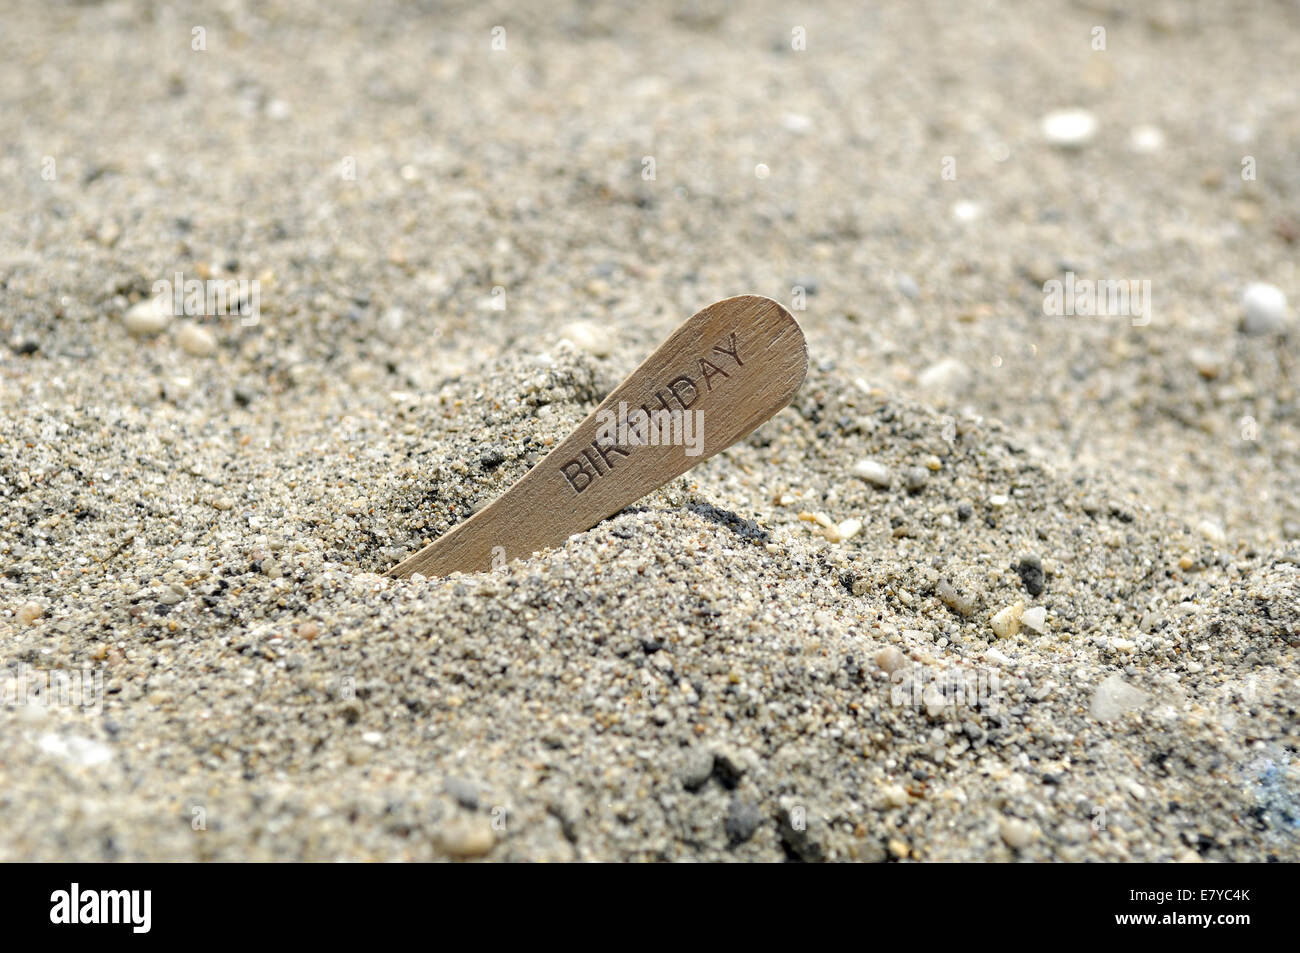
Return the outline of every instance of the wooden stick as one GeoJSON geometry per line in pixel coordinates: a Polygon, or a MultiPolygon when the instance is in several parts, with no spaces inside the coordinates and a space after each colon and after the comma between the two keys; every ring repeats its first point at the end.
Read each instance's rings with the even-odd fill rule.
{"type": "Polygon", "coordinates": [[[392,569],[390,575],[405,578],[416,572],[428,576],[485,571],[564,542],[569,536],[586,530],[749,434],[792,400],[807,373],[807,353],[803,333],[794,318],[778,303],[763,296],[745,295],[718,301],[689,318],[566,438],[501,497],[392,569]]]}

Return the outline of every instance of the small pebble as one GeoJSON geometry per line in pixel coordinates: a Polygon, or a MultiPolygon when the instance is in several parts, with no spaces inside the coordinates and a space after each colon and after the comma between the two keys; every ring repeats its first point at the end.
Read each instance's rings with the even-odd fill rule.
{"type": "Polygon", "coordinates": [[[1227,539],[1225,529],[1221,524],[1214,520],[1208,519],[1203,519],[1197,525],[1197,530],[1205,538],[1213,544],[1221,546],[1226,544],[1227,539]]]}
{"type": "Polygon", "coordinates": [[[1202,377],[1208,380],[1216,379],[1222,374],[1226,364],[1226,359],[1222,352],[1212,348],[1199,347],[1189,350],[1189,359],[1193,366],[1202,377]]]}
{"type": "Polygon", "coordinates": [[[856,518],[850,518],[843,521],[837,525],[836,530],[838,539],[834,541],[844,541],[851,538],[861,531],[863,524],[861,520],[856,518]]]}
{"type": "Polygon", "coordinates": [[[932,719],[936,719],[942,716],[947,706],[947,699],[938,685],[932,683],[927,686],[923,694],[923,699],[927,714],[932,719]]]}
{"type": "Polygon", "coordinates": [[[44,612],[44,607],[39,603],[30,601],[21,605],[17,611],[17,617],[19,622],[25,625],[30,625],[42,616],[44,612]]]}
{"type": "Polygon", "coordinates": [[[899,808],[907,806],[910,802],[909,795],[905,788],[900,785],[889,785],[884,789],[883,798],[885,805],[890,808],[899,808]]]}
{"type": "Polygon", "coordinates": [[[175,605],[184,599],[187,594],[187,590],[183,587],[175,584],[162,587],[157,597],[159,603],[166,605],[175,605]]]}
{"type": "Polygon", "coordinates": [[[900,650],[893,646],[889,646],[876,653],[875,662],[885,672],[891,674],[904,667],[906,663],[906,658],[900,650]]]}
{"type": "Polygon", "coordinates": [[[1145,706],[1148,700],[1146,693],[1128,684],[1118,675],[1111,675],[1100,683],[1094,692],[1090,705],[1090,713],[1094,719],[1104,722],[1112,721],[1131,711],[1137,710],[1145,706]]]}
{"type": "Polygon", "coordinates": [[[946,580],[940,580],[936,587],[936,593],[942,602],[965,618],[974,612],[975,606],[974,600],[970,597],[960,593],[946,580]]]}
{"type": "Polygon", "coordinates": [[[1082,109],[1064,109],[1047,113],[1040,122],[1043,135],[1050,144],[1063,148],[1081,148],[1094,138],[1098,125],[1096,117],[1089,111],[1082,109]]]}
{"type": "Polygon", "coordinates": [[[579,349],[597,357],[607,357],[612,351],[614,344],[613,336],[608,328],[589,321],[576,321],[563,326],[561,334],[579,349]]]}
{"type": "Polygon", "coordinates": [[[1027,554],[1018,561],[1017,572],[1027,592],[1032,596],[1039,596],[1044,591],[1044,573],[1041,560],[1037,555],[1027,554]]]}
{"type": "Polygon", "coordinates": [[[724,821],[724,831],[727,836],[729,844],[734,847],[749,840],[761,825],[762,817],[757,806],[752,801],[734,796],[724,821]]]}
{"type": "Polygon", "coordinates": [[[453,798],[462,806],[470,810],[477,810],[479,806],[480,793],[478,785],[466,779],[455,777],[445,779],[443,791],[453,798]]]}
{"type": "Polygon", "coordinates": [[[813,523],[813,532],[833,543],[839,543],[845,538],[842,534],[842,530],[852,531],[854,534],[861,529],[861,520],[848,519],[837,525],[825,512],[800,512],[797,517],[802,521],[813,523]]]}
{"type": "Polygon", "coordinates": [[[964,363],[954,358],[945,358],[927,367],[918,374],[916,381],[920,390],[932,396],[947,396],[959,394],[967,390],[974,381],[970,371],[964,363]]]}
{"type": "Polygon", "coordinates": [[[1247,335],[1256,336],[1276,334],[1286,329],[1288,322],[1288,308],[1286,296],[1278,287],[1267,283],[1250,283],[1245,289],[1242,296],[1244,315],[1242,329],[1247,335]]]}
{"type": "Polygon", "coordinates": [[[1000,828],[1000,833],[1003,840],[1008,846],[1016,850],[1022,850],[1031,844],[1037,833],[1034,826],[1018,818],[1007,818],[1002,821],[1000,828]]]}
{"type": "Polygon", "coordinates": [[[782,124],[784,128],[790,132],[801,133],[807,132],[813,128],[813,120],[809,117],[803,114],[793,113],[785,113],[782,118],[782,124]]]}
{"type": "Polygon", "coordinates": [[[1020,630],[1021,622],[1025,609],[1025,603],[1021,600],[1000,610],[991,617],[990,624],[993,631],[1000,638],[1007,638],[1015,636],[1020,630]]]}
{"type": "Polygon", "coordinates": [[[1046,617],[1047,611],[1045,607],[1041,606],[1036,606],[1025,610],[1021,618],[1021,621],[1024,627],[1038,634],[1043,634],[1047,631],[1046,626],[1046,617]]]}
{"type": "Polygon", "coordinates": [[[192,356],[199,357],[209,356],[217,351],[217,341],[213,334],[205,328],[193,322],[186,322],[177,331],[176,340],[181,349],[192,356]]]}
{"type": "Polygon", "coordinates": [[[702,748],[696,747],[686,752],[677,773],[678,778],[687,791],[697,791],[708,781],[712,774],[714,763],[714,756],[712,752],[702,748]]]}
{"type": "Polygon", "coordinates": [[[66,736],[50,733],[41,737],[38,741],[38,746],[42,752],[82,767],[93,767],[104,764],[111,760],[113,755],[112,749],[103,743],[93,739],[79,736],[66,736]]]}
{"type": "Polygon", "coordinates": [[[870,459],[861,459],[853,467],[854,475],[880,488],[887,488],[891,485],[892,477],[889,468],[877,461],[870,459]]]}
{"type": "Polygon", "coordinates": [[[1129,145],[1132,151],[1139,154],[1154,154],[1159,152],[1164,148],[1166,135],[1160,128],[1149,125],[1143,125],[1134,128],[1130,136],[1129,145]]]}
{"type": "Polygon", "coordinates": [[[484,817],[468,817],[450,823],[440,831],[436,839],[437,846],[445,853],[455,857],[466,858],[484,856],[495,846],[495,834],[489,820],[484,817]]]}
{"type": "Polygon", "coordinates": [[[137,303],[127,310],[123,318],[124,325],[129,334],[138,337],[150,337],[161,333],[169,324],[171,316],[165,302],[155,298],[148,298],[137,303]]]}

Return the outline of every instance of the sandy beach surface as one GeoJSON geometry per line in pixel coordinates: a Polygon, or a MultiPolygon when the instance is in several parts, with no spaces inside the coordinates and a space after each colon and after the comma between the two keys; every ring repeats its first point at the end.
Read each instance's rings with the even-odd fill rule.
{"type": "Polygon", "coordinates": [[[1300,11],[1285,2],[1172,3],[643,4],[215,3],[202,12],[122,0],[0,7],[0,860],[1296,861],[1300,834],[1300,395],[1297,390],[1300,202],[1300,11]],[[812,367],[795,402],[748,438],[563,546],[499,571],[406,583],[381,574],[506,490],[682,321],[716,299],[752,292],[782,301],[804,327],[812,367]],[[157,313],[158,284],[227,281],[249,313],[157,313]],[[1104,281],[1127,301],[1051,297],[1104,281]]]}

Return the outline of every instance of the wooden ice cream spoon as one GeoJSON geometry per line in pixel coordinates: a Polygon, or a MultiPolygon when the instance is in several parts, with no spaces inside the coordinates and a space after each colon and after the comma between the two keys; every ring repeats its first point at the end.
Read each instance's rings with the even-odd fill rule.
{"type": "Polygon", "coordinates": [[[762,296],[744,295],[717,301],[688,319],[593,411],[575,430],[498,499],[389,571],[393,577],[442,576],[455,572],[481,572],[563,543],[569,536],[586,530],[751,433],[791,401],[807,375],[807,353],[803,332],[788,311],[775,301],[762,296]]]}

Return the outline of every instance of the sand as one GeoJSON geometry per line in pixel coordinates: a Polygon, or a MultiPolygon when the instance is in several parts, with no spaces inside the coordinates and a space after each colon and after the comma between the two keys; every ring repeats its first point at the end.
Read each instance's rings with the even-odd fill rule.
{"type": "Polygon", "coordinates": [[[396,4],[225,4],[204,22],[147,3],[7,8],[0,55],[4,213],[0,223],[0,860],[1298,860],[1300,772],[1296,759],[1300,622],[1300,408],[1296,390],[1297,14],[1274,5],[910,4],[881,9],[690,3],[498,12],[472,4],[429,13],[396,4]],[[683,319],[715,299],[764,293],[790,306],[807,334],[812,369],[793,405],[738,445],[558,549],[492,573],[401,583],[381,573],[507,489],[683,319]],[[256,280],[257,314],[148,315],[155,282],[256,280]],[[1045,284],[1075,279],[1150,282],[1146,314],[1050,314],[1045,284]],[[1244,320],[1244,289],[1263,281],[1293,302],[1277,325],[1244,320]],[[1096,121],[1075,143],[1049,142],[1043,117],[1080,108],[1096,121]]]}

